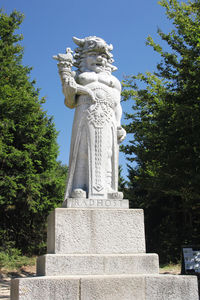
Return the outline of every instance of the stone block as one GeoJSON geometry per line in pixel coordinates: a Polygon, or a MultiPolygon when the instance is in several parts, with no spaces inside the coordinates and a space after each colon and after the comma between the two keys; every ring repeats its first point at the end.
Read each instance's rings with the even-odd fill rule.
{"type": "Polygon", "coordinates": [[[136,254],[106,255],[77,255],[55,254],[47,254],[38,258],[37,265],[37,275],[55,276],[74,275],[100,275],[123,274],[146,274],[157,273],[157,275],[159,271],[158,254],[136,254]]]}
{"type": "Polygon", "coordinates": [[[157,275],[134,275],[106,276],[100,277],[94,276],[90,278],[85,277],[81,278],[81,300],[90,300],[88,299],[97,300],[190,300],[197,300],[199,299],[198,295],[197,280],[196,276],[162,275],[157,275]]]}
{"type": "Polygon", "coordinates": [[[13,279],[11,282],[11,300],[79,300],[79,278],[74,278],[54,277],[50,277],[39,277],[27,278],[13,279]]]}
{"type": "Polygon", "coordinates": [[[11,300],[190,300],[199,300],[198,294],[197,281],[196,276],[163,275],[140,275],[109,275],[99,276],[95,275],[89,276],[84,275],[78,276],[53,276],[13,279],[11,285],[11,300]]]}
{"type": "Polygon", "coordinates": [[[83,300],[145,300],[145,276],[126,276],[120,275],[122,276],[110,276],[85,278],[81,278],[81,295],[80,299],[83,300]]]}
{"type": "Polygon", "coordinates": [[[145,244],[144,225],[143,210],[139,209],[102,209],[98,210],[88,209],[64,208],[56,208],[50,215],[48,219],[47,251],[50,254],[54,253],[57,254],[124,254],[145,253],[145,244]]]}
{"type": "Polygon", "coordinates": [[[169,275],[148,275],[150,276],[146,276],[146,300],[190,300],[197,300],[199,299],[198,292],[197,277],[195,276],[191,276],[169,275]]]}

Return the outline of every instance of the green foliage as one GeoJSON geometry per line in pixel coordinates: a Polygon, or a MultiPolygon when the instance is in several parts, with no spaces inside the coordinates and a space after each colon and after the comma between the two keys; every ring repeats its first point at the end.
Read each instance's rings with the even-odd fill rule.
{"type": "Polygon", "coordinates": [[[159,273],[172,274],[181,274],[181,263],[176,264],[170,263],[168,264],[160,265],[160,268],[159,273]]]}
{"type": "Polygon", "coordinates": [[[19,249],[13,248],[7,248],[6,250],[0,249],[0,271],[5,271],[7,272],[16,270],[18,271],[21,267],[26,266],[31,266],[35,265],[36,259],[35,257],[29,257],[21,255],[21,251],[19,249]]]}
{"type": "Polygon", "coordinates": [[[122,175],[122,167],[123,166],[119,165],[118,174],[118,190],[123,192],[125,190],[126,182],[122,175]]]}
{"type": "Polygon", "coordinates": [[[167,43],[169,51],[165,51],[161,45],[155,43],[149,36],[146,43],[161,55],[161,61],[157,66],[156,73],[147,73],[129,77],[124,83],[123,100],[134,99],[133,112],[125,115],[130,122],[126,127],[127,132],[132,136],[128,146],[123,147],[123,151],[127,154],[131,163],[136,162],[136,167],[130,164],[129,173],[129,181],[130,196],[133,200],[132,205],[144,208],[146,216],[147,244],[149,251],[156,251],[160,253],[162,262],[177,261],[180,257],[180,244],[198,244],[198,236],[200,221],[200,192],[199,188],[200,174],[200,52],[200,4],[199,0],[190,1],[181,3],[176,0],[164,0],[159,2],[165,9],[167,17],[171,20],[174,26],[172,31],[165,35],[159,28],[158,33],[161,39],[167,43]]]}
{"type": "Polygon", "coordinates": [[[11,241],[15,242],[14,248],[21,249],[23,253],[27,253],[40,252],[46,238],[46,218],[50,210],[61,203],[64,190],[64,183],[66,178],[67,168],[56,161],[58,153],[58,146],[56,141],[57,135],[53,121],[42,109],[42,105],[45,101],[45,98],[39,99],[39,90],[35,88],[35,82],[30,80],[29,76],[31,68],[22,66],[23,49],[20,43],[22,36],[14,33],[19,27],[23,19],[23,15],[15,11],[8,15],[0,11],[0,113],[1,117],[0,124],[0,232],[0,247],[11,241]]]}

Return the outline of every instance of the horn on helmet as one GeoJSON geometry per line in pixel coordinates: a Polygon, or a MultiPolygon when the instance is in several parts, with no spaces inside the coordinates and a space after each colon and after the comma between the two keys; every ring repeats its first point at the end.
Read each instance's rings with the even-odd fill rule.
{"type": "Polygon", "coordinates": [[[73,38],[74,43],[80,47],[84,47],[83,46],[85,42],[85,40],[83,39],[81,39],[74,37],[73,38]]]}
{"type": "Polygon", "coordinates": [[[109,45],[108,46],[108,50],[111,51],[113,50],[113,45],[111,44],[109,45]]]}

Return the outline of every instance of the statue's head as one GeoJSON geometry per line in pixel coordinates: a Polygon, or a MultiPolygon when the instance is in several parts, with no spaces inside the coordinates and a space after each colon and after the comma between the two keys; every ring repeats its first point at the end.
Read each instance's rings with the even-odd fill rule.
{"type": "Polygon", "coordinates": [[[102,39],[95,36],[91,36],[83,39],[79,39],[75,37],[73,39],[74,41],[79,47],[75,49],[76,55],[75,53],[74,57],[76,61],[74,64],[79,70],[80,72],[91,71],[98,73],[104,71],[112,72],[113,71],[117,69],[116,67],[111,64],[114,62],[112,53],[111,52],[113,48],[111,44],[109,45],[102,39]]]}

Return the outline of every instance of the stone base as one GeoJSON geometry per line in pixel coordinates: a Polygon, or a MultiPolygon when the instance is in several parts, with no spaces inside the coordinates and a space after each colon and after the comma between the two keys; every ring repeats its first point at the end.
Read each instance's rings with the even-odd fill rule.
{"type": "Polygon", "coordinates": [[[124,254],[145,253],[145,244],[144,223],[143,210],[139,209],[95,209],[57,208],[49,215],[48,220],[47,249],[47,253],[52,254],[124,254]]]}
{"type": "Polygon", "coordinates": [[[197,281],[196,276],[163,275],[128,275],[94,276],[77,276],[53,277],[45,276],[47,277],[24,278],[12,280],[11,287],[11,300],[93,300],[190,300],[199,300],[198,294],[197,281]]]}
{"type": "Polygon", "coordinates": [[[151,274],[159,272],[158,254],[151,254],[113,255],[75,255],[53,254],[47,254],[38,258],[37,265],[37,275],[53,276],[76,275],[80,274],[85,275],[102,275],[125,274],[151,274]]]}

